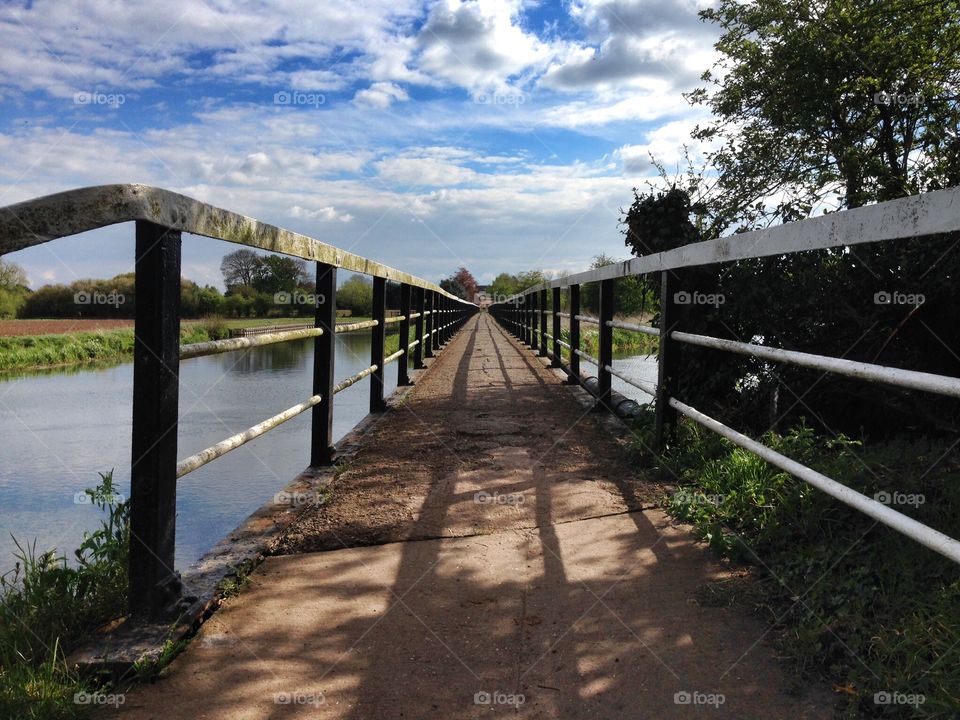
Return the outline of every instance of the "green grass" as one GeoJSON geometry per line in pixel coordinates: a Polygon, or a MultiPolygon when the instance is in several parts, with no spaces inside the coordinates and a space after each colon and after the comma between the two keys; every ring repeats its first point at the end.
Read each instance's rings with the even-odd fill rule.
{"type": "MultiPolygon", "coordinates": [[[[133,357],[134,341],[134,329],[122,329],[47,335],[0,337],[0,374],[9,372],[97,362],[102,363],[119,362],[133,357]]],[[[184,321],[181,326],[181,344],[189,344],[228,337],[230,329],[248,327],[302,323],[310,320],[305,318],[278,318],[238,319],[207,318],[202,320],[184,321]]],[[[387,325],[387,345],[391,346],[390,337],[396,335],[398,324],[387,325]]],[[[340,322],[359,322],[371,318],[341,318],[340,322]]],[[[394,339],[392,353],[398,347],[394,339]]]]}
{"type": "Polygon", "coordinates": [[[106,514],[100,529],[85,535],[70,564],[53,550],[37,554],[34,546],[18,545],[17,562],[13,570],[0,578],[0,718],[44,719],[75,718],[84,716],[90,706],[76,702],[76,694],[102,691],[78,678],[66,664],[66,656],[94,629],[125,614],[127,587],[127,562],[129,543],[128,504],[115,494],[112,485],[112,473],[102,475],[102,485],[86,491],[92,503],[106,514]]]}
{"type": "Polygon", "coordinates": [[[52,335],[0,337],[0,367],[4,370],[12,370],[87,362],[94,360],[115,360],[133,355],[134,333],[132,329],[116,330],[52,335]]]}
{"type": "MultiPolygon", "coordinates": [[[[639,354],[656,354],[659,344],[658,338],[650,335],[625,330],[618,328],[613,328],[613,355],[639,354]]],[[[597,358],[599,351],[599,330],[581,325],[581,349],[597,358]]],[[[565,342],[569,342],[569,334],[561,333],[561,337],[565,342]]]]}
{"type": "MultiPolygon", "coordinates": [[[[751,579],[711,588],[714,598],[743,596],[777,628],[781,648],[801,673],[819,677],[836,688],[841,717],[924,718],[960,718],[960,569],[949,561],[692,423],[680,422],[679,437],[660,465],[673,481],[679,479],[679,490],[664,500],[673,517],[693,524],[699,536],[730,562],[752,566],[751,579]],[[924,702],[916,706],[875,703],[876,692],[924,696],[924,702]]],[[[767,433],[763,443],[870,497],[884,492],[924,498],[923,504],[902,505],[894,508],[953,537],[960,536],[960,485],[957,481],[958,456],[947,441],[909,438],[871,446],[845,438],[819,438],[809,428],[799,427],[785,434],[767,433]]],[[[651,445],[652,420],[647,416],[637,422],[637,457],[649,462],[641,447],[651,445]]]]}
{"type": "MultiPolygon", "coordinates": [[[[123,329],[48,335],[0,337],[0,372],[68,365],[91,362],[118,362],[132,357],[135,339],[134,329],[123,329]]],[[[187,344],[212,339],[205,322],[185,324],[181,329],[181,344],[187,344]]]]}

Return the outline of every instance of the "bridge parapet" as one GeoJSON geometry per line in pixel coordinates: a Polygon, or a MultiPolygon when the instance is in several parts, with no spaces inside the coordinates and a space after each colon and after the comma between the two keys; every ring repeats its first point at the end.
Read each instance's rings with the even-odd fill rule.
{"type": "Polygon", "coordinates": [[[681,323],[685,289],[677,282],[681,270],[709,265],[832,248],[846,248],[865,243],[903,243],[929,236],[960,232],[960,188],[949,188],[755,231],[687,245],[537,284],[491,307],[489,312],[502,326],[539,355],[551,357],[553,367],[563,368],[570,383],[579,383],[595,396],[597,409],[615,410],[611,382],[614,376],[654,396],[656,416],[655,451],[662,454],[681,414],[824,492],[948,558],[960,564],[960,542],[771,449],[677,399],[680,345],[704,347],[777,363],[789,364],[876,383],[960,399],[960,378],[844,359],[686,332],[681,323]],[[616,320],[615,287],[617,279],[660,272],[660,327],[616,320]],[[659,337],[657,385],[628,376],[613,367],[613,328],[659,337]],[[582,315],[580,301],[583,285],[599,283],[599,317],[582,315]],[[585,323],[599,326],[599,358],[588,355],[581,346],[581,325],[585,323]],[[581,359],[598,366],[598,379],[588,383],[579,368],[581,359]],[[569,321],[569,344],[561,339],[561,317],[569,321]],[[561,312],[561,291],[569,291],[569,313],[561,312]],[[552,333],[548,333],[548,316],[552,318],[552,333]]]}
{"type": "Polygon", "coordinates": [[[424,367],[423,357],[433,357],[478,309],[429,281],[312,238],[168,190],[137,184],[115,184],[78,189],[25,201],[0,209],[0,256],[57,239],[120,223],[135,222],[136,291],[131,486],[131,530],[129,602],[131,611],[144,618],[175,617],[194,600],[184,596],[174,559],[176,520],[176,486],[178,479],[304,412],[312,410],[310,468],[329,466],[334,460],[333,427],[334,395],[369,376],[371,413],[385,410],[384,375],[386,365],[398,361],[398,385],[409,384],[408,364],[412,356],[415,369],[424,367]],[[315,262],[316,308],[313,326],[255,336],[179,346],[182,233],[186,232],[315,262]],[[314,341],[313,389],[308,399],[188,458],[177,461],[179,366],[180,360],[312,337],[314,341]],[[370,321],[336,324],[337,270],[341,268],[373,277],[374,292],[373,317],[370,321]],[[370,365],[354,376],[335,382],[335,333],[373,329],[370,365]],[[400,283],[401,315],[386,317],[386,282],[400,283]],[[385,357],[385,326],[399,322],[400,350],[385,357]]]}

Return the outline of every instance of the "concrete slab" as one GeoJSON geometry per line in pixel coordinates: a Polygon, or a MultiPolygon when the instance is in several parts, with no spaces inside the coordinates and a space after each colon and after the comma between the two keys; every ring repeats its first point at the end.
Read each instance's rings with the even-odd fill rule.
{"type": "Polygon", "coordinates": [[[227,602],[158,683],[130,691],[118,716],[146,720],[190,718],[483,718],[498,714],[532,718],[830,718],[823,694],[799,699],[788,694],[789,681],[763,642],[767,630],[760,622],[728,608],[701,607],[695,600],[696,589],[704,582],[724,576],[683,528],[674,527],[656,510],[474,537],[410,542],[266,559],[242,595],[227,602]]]}

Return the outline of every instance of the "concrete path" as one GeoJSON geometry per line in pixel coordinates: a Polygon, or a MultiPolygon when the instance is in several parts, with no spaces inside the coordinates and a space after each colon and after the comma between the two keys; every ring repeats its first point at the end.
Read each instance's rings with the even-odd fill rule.
{"type": "Polygon", "coordinates": [[[729,718],[767,720],[832,717],[829,693],[791,680],[775,659],[766,626],[742,610],[700,605],[698,587],[725,578],[725,572],[683,526],[676,525],[652,505],[661,490],[636,475],[602,417],[586,411],[550,369],[501,331],[487,315],[472,320],[426,372],[402,405],[385,414],[331,490],[331,501],[297,521],[283,543],[284,555],[269,558],[253,575],[248,586],[216,613],[158,683],[131,690],[117,715],[128,718],[372,718],[484,718],[496,715],[526,718],[729,718]]]}

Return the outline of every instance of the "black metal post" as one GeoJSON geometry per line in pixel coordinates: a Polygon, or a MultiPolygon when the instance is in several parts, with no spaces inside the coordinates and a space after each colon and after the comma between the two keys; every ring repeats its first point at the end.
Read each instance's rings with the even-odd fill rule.
{"type": "Polygon", "coordinates": [[[540,329],[541,331],[538,355],[542,357],[547,355],[547,291],[545,288],[540,290],[538,305],[540,313],[540,329]]]}
{"type": "Polygon", "coordinates": [[[436,291],[431,291],[432,301],[432,315],[433,319],[432,334],[430,340],[431,345],[434,352],[440,351],[440,329],[442,325],[441,303],[439,295],[436,291]]]}
{"type": "Polygon", "coordinates": [[[552,329],[553,339],[552,346],[553,358],[550,366],[556,368],[561,367],[562,361],[560,341],[561,341],[561,318],[559,314],[561,307],[561,287],[554,287],[552,294],[552,308],[553,318],[552,329]]]}
{"type": "Polygon", "coordinates": [[[568,379],[568,383],[573,384],[580,384],[580,358],[576,351],[580,346],[580,321],[576,318],[580,313],[580,284],[570,286],[570,306],[569,310],[570,320],[570,375],[568,379]]]}
{"type": "Polygon", "coordinates": [[[369,407],[371,413],[381,412],[386,409],[384,398],[384,367],[385,323],[386,309],[385,305],[386,287],[386,279],[381,277],[373,277],[373,319],[379,322],[372,329],[371,356],[371,365],[376,365],[377,369],[371,374],[369,407]]]}
{"type": "Polygon", "coordinates": [[[532,291],[529,296],[531,302],[530,325],[530,337],[529,344],[531,348],[537,348],[539,343],[539,317],[540,315],[538,307],[538,292],[532,291]]]}
{"type": "Polygon", "coordinates": [[[532,345],[532,314],[531,310],[532,300],[531,293],[524,294],[524,332],[523,341],[528,347],[532,345]]]}
{"type": "Polygon", "coordinates": [[[398,386],[410,385],[409,374],[409,353],[408,346],[410,342],[410,336],[411,295],[411,285],[402,282],[400,297],[400,311],[403,319],[400,324],[399,333],[399,349],[403,351],[403,355],[398,359],[398,386]]]}
{"type": "Polygon", "coordinates": [[[149,222],[136,221],[136,265],[135,286],[136,297],[133,396],[129,574],[129,605],[132,613],[152,618],[164,617],[173,609],[180,595],[180,582],[174,568],[176,511],[179,344],[179,320],[181,277],[181,233],[149,222]]]}
{"type": "Polygon", "coordinates": [[[669,399],[675,395],[679,362],[679,350],[668,336],[676,328],[678,312],[674,297],[675,285],[668,271],[663,271],[661,277],[660,328],[658,359],[658,381],[655,402],[655,430],[654,443],[656,452],[661,453],[666,449],[668,429],[674,428],[676,423],[676,412],[669,404],[669,399]]]}
{"type": "Polygon", "coordinates": [[[415,323],[415,332],[416,338],[419,342],[414,348],[414,369],[421,369],[425,366],[423,362],[424,342],[423,338],[425,323],[425,292],[424,288],[418,287],[416,290],[416,311],[419,315],[415,323]]]}
{"type": "Polygon", "coordinates": [[[441,296],[442,309],[441,322],[443,328],[441,338],[441,344],[446,345],[449,339],[450,327],[449,328],[450,304],[450,299],[445,296],[441,296]]]}
{"type": "Polygon", "coordinates": [[[610,399],[612,376],[607,368],[613,366],[613,345],[612,341],[613,329],[608,323],[612,321],[614,316],[614,302],[615,282],[614,278],[600,281],[599,346],[598,390],[600,402],[597,407],[606,407],[612,410],[610,399]]]}
{"type": "Polygon", "coordinates": [[[322,396],[321,402],[312,408],[311,468],[328,465],[332,462],[333,452],[333,417],[335,357],[336,302],[337,270],[336,266],[318,262],[316,266],[316,284],[317,302],[315,316],[315,327],[323,329],[323,334],[314,339],[314,360],[313,393],[322,396]]]}
{"type": "Polygon", "coordinates": [[[425,290],[425,311],[427,314],[425,320],[425,333],[426,337],[423,341],[424,349],[424,358],[433,358],[433,349],[432,332],[435,325],[435,317],[433,311],[433,292],[425,290]]]}

